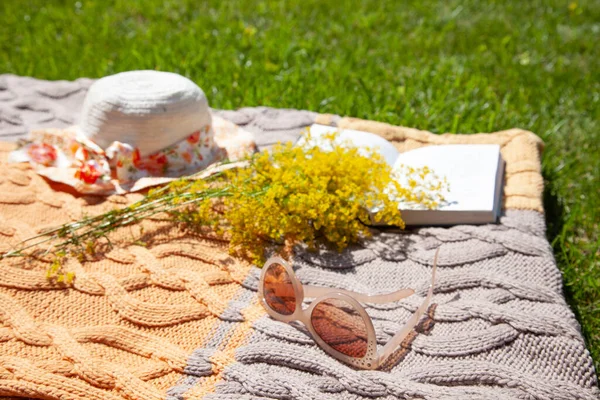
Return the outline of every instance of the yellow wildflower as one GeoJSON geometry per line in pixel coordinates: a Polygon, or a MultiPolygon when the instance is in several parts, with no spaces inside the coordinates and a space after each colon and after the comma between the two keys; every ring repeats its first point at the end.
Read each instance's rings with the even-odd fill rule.
{"type": "MultiPolygon", "coordinates": [[[[360,152],[357,148],[335,144],[337,133],[325,136],[330,146],[294,146],[290,143],[276,145],[271,151],[257,154],[250,158],[248,167],[231,170],[224,174],[220,184],[228,189],[228,193],[219,200],[222,205],[222,214],[216,215],[210,212],[214,204],[209,207],[201,203],[179,215],[187,215],[182,220],[198,225],[219,223],[229,238],[232,252],[249,258],[258,263],[263,262],[266,248],[286,248],[303,242],[311,249],[316,249],[319,242],[341,250],[360,239],[371,236],[369,210],[377,209],[374,220],[403,228],[404,224],[398,206],[397,198],[430,206],[437,203],[436,199],[414,192],[418,179],[422,181],[431,172],[428,168],[408,170],[407,174],[412,177],[408,187],[404,187],[395,179],[389,166],[379,154],[370,150],[360,152]],[[196,217],[190,218],[186,213],[197,213],[196,217]]],[[[312,143],[309,136],[305,143],[312,143]]]]}

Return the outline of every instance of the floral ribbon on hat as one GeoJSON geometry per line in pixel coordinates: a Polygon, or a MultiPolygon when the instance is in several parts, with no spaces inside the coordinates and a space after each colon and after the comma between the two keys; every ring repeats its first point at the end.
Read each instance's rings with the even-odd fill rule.
{"type": "Polygon", "coordinates": [[[9,158],[11,162],[30,162],[38,173],[54,181],[65,183],[84,193],[106,194],[133,191],[165,182],[204,169],[215,162],[226,158],[235,160],[256,151],[256,145],[251,134],[236,125],[214,115],[212,125],[205,125],[178,142],[150,155],[142,156],[137,148],[125,143],[115,141],[105,150],[84,136],[78,133],[75,127],[64,129],[48,129],[32,131],[28,140],[20,142],[18,149],[12,152],[9,158]],[[141,184],[136,183],[146,178],[165,178],[173,179],[147,179],[141,184]]]}

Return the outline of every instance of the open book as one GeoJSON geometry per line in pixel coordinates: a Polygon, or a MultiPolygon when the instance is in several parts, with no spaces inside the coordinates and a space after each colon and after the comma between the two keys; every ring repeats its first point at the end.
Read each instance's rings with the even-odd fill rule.
{"type": "Polygon", "coordinates": [[[399,169],[403,166],[416,168],[427,166],[440,177],[445,177],[449,184],[450,189],[445,202],[435,209],[419,209],[400,206],[402,217],[407,225],[446,225],[495,223],[501,213],[504,163],[500,153],[500,146],[485,144],[465,144],[429,146],[401,153],[388,141],[374,134],[355,130],[341,130],[333,127],[315,124],[310,127],[312,137],[319,144],[318,138],[327,133],[338,131],[339,135],[337,140],[341,143],[348,143],[359,148],[370,148],[379,152],[392,169],[399,169]]]}

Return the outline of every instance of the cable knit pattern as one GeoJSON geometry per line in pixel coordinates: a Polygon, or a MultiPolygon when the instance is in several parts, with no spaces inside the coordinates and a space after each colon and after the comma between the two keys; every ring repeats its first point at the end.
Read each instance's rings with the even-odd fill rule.
{"type": "MultiPolygon", "coordinates": [[[[594,368],[575,319],[562,296],[562,281],[547,240],[541,206],[540,141],[533,134],[518,129],[487,135],[440,135],[373,122],[310,112],[259,107],[215,112],[255,133],[261,149],[281,140],[295,140],[304,127],[316,122],[376,132],[392,141],[401,151],[436,143],[500,143],[507,165],[505,209],[499,225],[432,227],[380,233],[373,240],[351,247],[341,254],[326,251],[316,254],[299,250],[293,265],[303,283],[376,293],[412,286],[416,294],[398,303],[368,305],[380,345],[384,345],[415,311],[425,295],[434,252],[440,248],[438,279],[431,307],[415,331],[410,334],[386,367],[378,371],[358,371],[338,362],[319,349],[303,326],[283,324],[269,318],[256,300],[259,269],[227,255],[226,243],[207,237],[192,236],[161,220],[144,221],[143,247],[123,244],[139,233],[138,228],[124,228],[114,232],[115,247],[87,262],[68,260],[67,269],[77,272],[73,285],[61,285],[47,280],[44,272],[52,258],[43,255],[39,260],[9,259],[0,261],[0,396],[52,399],[383,399],[404,398],[437,399],[599,399],[594,368]]],[[[7,152],[13,145],[0,142],[0,252],[50,226],[116,208],[140,198],[139,194],[107,197],[75,196],[35,174],[27,165],[5,165],[7,152]]],[[[90,80],[51,82],[0,74],[0,140],[15,140],[34,127],[63,127],[76,122],[79,108],[90,80]]]]}

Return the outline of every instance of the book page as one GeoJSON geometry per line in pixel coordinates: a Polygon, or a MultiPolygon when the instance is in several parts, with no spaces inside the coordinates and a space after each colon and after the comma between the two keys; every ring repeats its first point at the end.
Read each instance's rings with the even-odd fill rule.
{"type": "MultiPolygon", "coordinates": [[[[349,143],[354,147],[361,149],[370,148],[380,153],[390,166],[394,165],[400,153],[390,142],[377,135],[371,133],[353,130],[341,129],[334,127],[317,124],[313,124],[310,128],[311,135],[319,147],[326,149],[326,144],[318,140],[325,134],[333,132],[340,132],[335,144],[349,143]]],[[[302,135],[296,144],[301,145],[305,144],[304,137],[302,135]]],[[[368,152],[365,149],[360,155],[369,156],[368,152]]]]}
{"type": "Polygon", "coordinates": [[[447,203],[440,206],[437,210],[460,211],[493,211],[495,196],[499,174],[498,170],[500,153],[500,146],[484,144],[480,145],[471,144],[467,145],[449,145],[429,146],[413,150],[400,154],[394,166],[395,169],[402,165],[413,167],[420,167],[427,166],[436,174],[441,177],[446,177],[450,190],[446,195],[447,203]]]}

